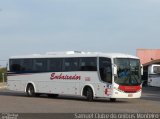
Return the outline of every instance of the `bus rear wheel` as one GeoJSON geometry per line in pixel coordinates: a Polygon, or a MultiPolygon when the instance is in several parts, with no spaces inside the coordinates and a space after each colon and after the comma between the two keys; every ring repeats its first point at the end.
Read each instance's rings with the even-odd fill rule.
{"type": "Polygon", "coordinates": [[[35,97],[36,95],[34,88],[32,84],[29,84],[27,87],[27,88],[26,92],[28,97],[35,97]]]}
{"type": "Polygon", "coordinates": [[[48,97],[51,98],[55,98],[59,96],[58,94],[48,94],[48,97]]]}
{"type": "Polygon", "coordinates": [[[86,95],[87,101],[93,101],[93,92],[91,88],[87,88],[86,95]]]}
{"type": "Polygon", "coordinates": [[[112,102],[116,102],[116,98],[110,98],[111,103],[112,102]]]}

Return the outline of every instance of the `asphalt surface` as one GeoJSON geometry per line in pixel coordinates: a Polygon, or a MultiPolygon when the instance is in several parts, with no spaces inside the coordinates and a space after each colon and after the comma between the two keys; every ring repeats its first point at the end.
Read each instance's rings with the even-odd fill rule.
{"type": "Polygon", "coordinates": [[[113,113],[111,112],[118,113],[134,113],[145,112],[160,113],[160,88],[148,87],[144,87],[146,88],[143,88],[142,98],[138,99],[119,99],[115,102],[110,102],[109,100],[105,99],[97,99],[92,102],[88,102],[82,97],[63,95],[61,95],[57,98],[48,98],[45,94],[40,97],[28,97],[23,93],[10,91],[5,88],[1,88],[0,91],[0,112],[3,113],[113,113]]]}

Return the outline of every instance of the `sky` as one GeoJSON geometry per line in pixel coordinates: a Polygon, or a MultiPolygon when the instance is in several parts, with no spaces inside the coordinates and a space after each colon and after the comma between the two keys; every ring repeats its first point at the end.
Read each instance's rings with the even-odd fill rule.
{"type": "Polygon", "coordinates": [[[4,65],[9,57],[16,55],[35,54],[39,53],[43,54],[47,52],[62,51],[68,51],[72,50],[98,52],[116,52],[125,53],[133,55],[136,55],[136,48],[159,49],[160,47],[160,0],[0,0],[0,65],[4,65]]]}

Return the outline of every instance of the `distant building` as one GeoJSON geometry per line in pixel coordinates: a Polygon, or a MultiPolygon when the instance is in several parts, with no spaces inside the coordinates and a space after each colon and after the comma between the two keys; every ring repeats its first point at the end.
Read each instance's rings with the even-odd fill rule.
{"type": "Polygon", "coordinates": [[[136,53],[137,55],[138,58],[139,56],[142,66],[143,64],[143,75],[142,77],[144,87],[145,85],[152,86],[160,87],[160,77],[159,73],[160,65],[159,66],[160,62],[160,49],[137,49],[136,53]],[[158,70],[158,74],[157,72],[158,70]]]}
{"type": "Polygon", "coordinates": [[[159,64],[160,62],[160,49],[137,49],[136,54],[138,58],[139,56],[141,63],[141,64],[145,65],[149,63],[149,64],[152,63],[150,64],[157,63],[159,64]]]}

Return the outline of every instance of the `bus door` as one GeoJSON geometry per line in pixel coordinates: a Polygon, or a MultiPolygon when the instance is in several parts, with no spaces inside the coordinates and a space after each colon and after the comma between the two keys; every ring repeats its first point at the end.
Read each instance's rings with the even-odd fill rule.
{"type": "Polygon", "coordinates": [[[100,79],[102,83],[103,81],[103,86],[102,91],[103,89],[103,95],[104,97],[112,95],[111,94],[112,80],[112,72],[111,59],[109,58],[100,57],[99,60],[99,69],[100,79]]]}

